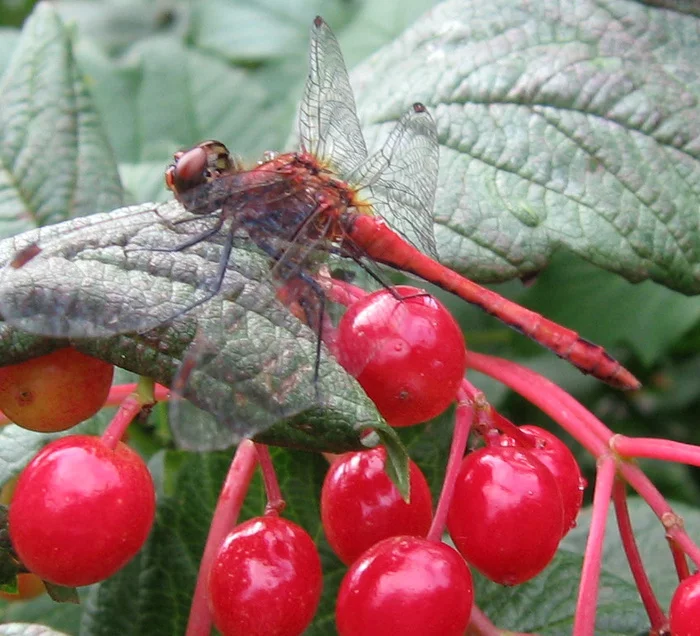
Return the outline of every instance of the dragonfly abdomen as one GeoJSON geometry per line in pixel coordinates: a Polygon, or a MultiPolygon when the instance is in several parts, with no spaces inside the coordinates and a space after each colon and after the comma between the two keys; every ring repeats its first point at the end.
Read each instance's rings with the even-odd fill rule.
{"type": "Polygon", "coordinates": [[[395,268],[415,275],[444,289],[473,304],[562,357],[582,371],[620,389],[637,389],[640,385],[638,380],[600,346],[580,337],[577,332],[562,326],[497,294],[471,281],[423,254],[390,229],[379,219],[363,215],[348,217],[347,235],[358,244],[371,258],[395,268]]]}

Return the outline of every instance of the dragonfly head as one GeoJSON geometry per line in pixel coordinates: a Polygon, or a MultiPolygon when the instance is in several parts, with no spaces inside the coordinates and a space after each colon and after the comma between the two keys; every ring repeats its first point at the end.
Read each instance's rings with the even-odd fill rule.
{"type": "Polygon", "coordinates": [[[242,169],[240,161],[231,154],[223,143],[214,140],[210,140],[201,143],[188,150],[176,152],[173,157],[173,162],[167,169],[165,173],[166,186],[177,195],[203,184],[210,182],[224,174],[238,171],[242,169]]]}

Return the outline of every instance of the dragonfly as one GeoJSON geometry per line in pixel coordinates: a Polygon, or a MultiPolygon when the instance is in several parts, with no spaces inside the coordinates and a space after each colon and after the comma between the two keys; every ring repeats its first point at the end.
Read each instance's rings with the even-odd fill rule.
{"type": "MultiPolygon", "coordinates": [[[[15,252],[0,277],[0,311],[5,320],[25,331],[62,338],[100,338],[126,333],[144,333],[205,308],[221,291],[231,293],[230,270],[241,243],[264,256],[268,265],[267,282],[304,289],[299,298],[308,315],[326,308],[326,296],[317,272],[329,256],[357,264],[371,272],[377,263],[428,281],[487,312],[585,372],[620,389],[638,389],[639,381],[606,351],[576,333],[481,286],[438,262],[432,219],[439,163],[439,144],[435,122],[424,104],[415,103],[401,116],[382,147],[372,155],[368,153],[343,57],[335,35],[319,16],[312,23],[308,75],[298,113],[298,151],[266,154],[256,166],[247,169],[221,142],[210,140],[176,154],[166,173],[166,182],[178,203],[165,209],[128,208],[85,223],[86,228],[68,231],[43,246],[40,232],[15,242],[15,252]],[[87,251],[92,262],[104,263],[117,254],[124,280],[121,299],[106,310],[94,297],[95,275],[84,259],[87,251]],[[187,279],[181,289],[163,288],[145,283],[138,273],[149,268],[159,255],[187,279]],[[190,254],[201,251],[215,243],[215,270],[202,281],[186,265],[190,254]],[[125,228],[121,239],[115,240],[99,230],[100,222],[125,228]],[[151,230],[167,234],[167,241],[142,238],[151,230]],[[62,274],[61,283],[52,282],[57,271],[62,274]],[[87,249],[83,235],[90,229],[87,249]],[[76,236],[81,236],[80,249],[76,249],[76,236]]],[[[267,284],[244,291],[240,284],[233,295],[247,309],[262,310],[275,294],[261,291],[267,284]]],[[[238,327],[241,317],[225,317],[222,333],[238,327]]],[[[256,423],[256,431],[268,427],[273,421],[256,423]]]]}
{"type": "Polygon", "coordinates": [[[308,245],[334,246],[339,254],[356,261],[367,260],[419,277],[482,309],[587,373],[620,389],[637,389],[640,382],[602,347],[583,338],[579,334],[521,306],[441,265],[436,259],[431,219],[438,173],[438,141],[435,123],[424,104],[415,103],[400,119],[381,151],[368,157],[356,112],[353,94],[337,40],[321,17],[313,22],[309,74],[299,115],[300,151],[279,155],[243,173],[222,142],[207,141],[177,155],[165,178],[168,186],[187,209],[200,215],[221,209],[220,224],[229,216],[249,228],[249,237],[278,264],[280,270],[292,262],[294,272],[308,254],[301,254],[308,245]]]}

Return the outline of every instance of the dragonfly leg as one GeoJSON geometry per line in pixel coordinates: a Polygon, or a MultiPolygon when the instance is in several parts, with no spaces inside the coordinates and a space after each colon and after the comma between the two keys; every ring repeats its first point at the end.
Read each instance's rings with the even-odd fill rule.
{"type": "MultiPolygon", "coordinates": [[[[152,247],[132,248],[128,251],[144,251],[144,250],[156,252],[179,252],[210,238],[218,233],[221,229],[224,220],[222,216],[216,220],[215,225],[208,229],[192,237],[190,237],[182,242],[172,247],[152,247]]],[[[229,245],[229,254],[231,249],[229,245]]]]}
{"type": "Polygon", "coordinates": [[[298,275],[298,279],[302,281],[307,289],[315,295],[316,299],[316,303],[310,303],[303,295],[297,300],[306,315],[306,323],[316,330],[316,347],[314,369],[314,385],[317,392],[320,369],[321,350],[323,339],[323,332],[324,318],[326,307],[326,295],[321,285],[311,276],[301,271],[298,275]]]}
{"type": "MultiPolygon", "coordinates": [[[[337,253],[351,259],[377,283],[391,293],[394,298],[398,301],[406,300],[417,297],[430,296],[429,292],[424,292],[407,295],[402,295],[397,291],[395,286],[390,284],[377,272],[370,266],[365,263],[362,258],[352,251],[343,251],[341,248],[337,253]]],[[[332,249],[331,254],[337,251],[332,249]]]]}
{"type": "MultiPolygon", "coordinates": [[[[233,245],[235,231],[236,227],[233,224],[229,229],[225,241],[223,245],[217,270],[212,286],[207,286],[205,294],[172,316],[169,320],[173,320],[212,299],[221,289],[226,272],[233,245]]],[[[179,251],[173,248],[154,250],[151,251],[179,251]]],[[[188,244],[179,249],[183,249],[189,245],[195,244],[198,241],[188,241],[188,244]]],[[[217,223],[216,231],[220,230],[223,220],[217,223]]],[[[198,235],[198,240],[203,240],[202,235],[198,235]]],[[[214,233],[208,230],[207,233],[209,235],[214,233]]]]}

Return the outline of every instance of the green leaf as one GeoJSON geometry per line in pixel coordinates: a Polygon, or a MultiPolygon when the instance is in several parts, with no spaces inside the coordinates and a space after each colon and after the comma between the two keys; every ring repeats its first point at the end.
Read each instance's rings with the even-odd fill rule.
{"type": "Polygon", "coordinates": [[[0,82],[0,184],[3,188],[0,203],[1,234],[6,236],[28,228],[115,207],[121,203],[121,190],[114,160],[95,110],[73,58],[71,43],[67,33],[51,5],[42,2],[27,21],[9,66],[0,82]]]}
{"type": "Polygon", "coordinates": [[[19,40],[19,30],[8,28],[0,28],[0,68],[6,68],[13,52],[16,47],[19,40]]]}
{"type": "Polygon", "coordinates": [[[350,4],[337,0],[323,2],[318,0],[304,0],[290,4],[278,3],[274,6],[264,2],[244,4],[227,2],[223,0],[205,0],[194,5],[192,17],[193,30],[192,37],[196,46],[215,51],[228,59],[252,63],[287,57],[292,52],[305,52],[308,44],[308,28],[315,15],[322,11],[324,18],[340,28],[355,8],[350,4]]]}
{"type": "MultiPolygon", "coordinates": [[[[509,588],[495,584],[476,574],[476,596],[480,607],[499,628],[516,630],[520,632],[563,635],[571,634],[582,564],[591,512],[589,507],[580,514],[577,527],[564,539],[554,560],[541,574],[525,584],[509,588]]],[[[614,513],[611,509],[606,532],[595,630],[595,634],[625,635],[646,632],[649,624],[631,575],[617,531],[614,513]]],[[[638,545],[654,590],[658,594],[662,606],[666,607],[677,584],[677,578],[670,553],[666,548],[663,526],[640,498],[632,497],[628,503],[638,545]]],[[[700,515],[696,508],[680,505],[675,508],[684,518],[691,536],[700,528],[700,515]]]]}
{"type": "MultiPolygon", "coordinates": [[[[560,551],[546,570],[534,579],[516,587],[506,588],[486,580],[480,576],[475,576],[475,595],[480,607],[500,629],[509,629],[520,632],[563,636],[572,633],[575,608],[582,563],[581,555],[560,551]]],[[[628,635],[648,631],[648,620],[638,603],[639,595],[634,585],[625,581],[604,564],[598,601],[595,634],[606,635],[628,635]]]]}
{"type": "Polygon", "coordinates": [[[387,134],[391,124],[415,101],[423,101],[436,118],[441,145],[440,182],[436,205],[436,237],[443,262],[478,279],[490,282],[539,273],[557,248],[566,248],[597,265],[636,281],[651,279],[686,293],[700,293],[700,235],[698,228],[700,201],[700,70],[700,22],[692,16],[651,8],[627,0],[581,1],[564,8],[555,0],[527,3],[452,0],[439,5],[396,40],[354,71],[351,79],[358,90],[358,105],[368,138],[375,141],[387,134]]]}
{"type": "Polygon", "coordinates": [[[10,634],[17,634],[23,636],[34,633],[49,636],[60,636],[64,634],[78,634],[81,622],[82,606],[70,603],[56,603],[47,595],[43,595],[28,602],[14,603],[8,603],[0,612],[0,619],[3,624],[1,629],[8,629],[7,633],[0,631],[3,636],[10,634]],[[23,631],[9,631],[12,626],[23,624],[23,631]],[[39,630],[33,633],[30,629],[39,630]],[[33,624],[30,628],[27,624],[33,624]]]}
{"type": "Polygon", "coordinates": [[[410,501],[410,484],[409,457],[406,449],[395,431],[387,425],[387,427],[377,428],[377,432],[387,452],[387,461],[385,467],[385,471],[400,493],[404,501],[410,501]]]}
{"type": "MultiPolygon", "coordinates": [[[[664,529],[658,519],[640,497],[629,497],[629,512],[636,541],[653,588],[662,606],[667,608],[678,582],[677,574],[666,542],[664,529]]],[[[623,580],[629,583],[633,581],[619,537],[614,513],[611,509],[606,528],[606,536],[602,560],[606,571],[613,572],[623,580]]],[[[583,554],[587,537],[587,529],[590,522],[591,508],[586,508],[579,517],[578,526],[567,535],[562,542],[561,549],[583,554]]],[[[674,502],[670,502],[675,512],[683,517],[686,530],[691,537],[697,537],[700,530],[700,512],[696,506],[674,502]]]]}
{"type": "Polygon", "coordinates": [[[136,41],[152,36],[161,37],[170,34],[184,35],[187,19],[187,8],[185,3],[175,2],[163,3],[152,0],[115,0],[96,2],[89,0],[63,0],[54,7],[65,24],[71,25],[81,37],[93,39],[100,47],[112,54],[120,54],[136,41]]]}
{"type": "Polygon", "coordinates": [[[190,49],[174,38],[155,38],[141,41],[130,48],[127,56],[113,61],[95,46],[85,42],[78,50],[80,64],[89,80],[112,143],[120,161],[129,163],[156,162],[159,166],[161,184],[163,171],[174,151],[208,138],[226,139],[235,152],[257,157],[263,150],[279,147],[291,124],[292,110],[280,122],[279,107],[270,88],[261,83],[254,72],[232,66],[209,53],[190,49]]]}

